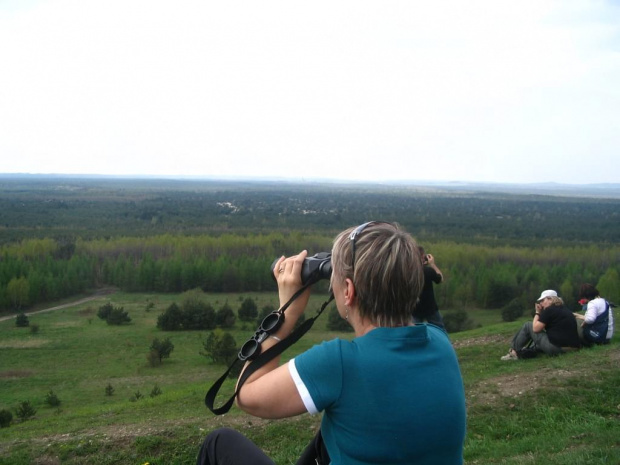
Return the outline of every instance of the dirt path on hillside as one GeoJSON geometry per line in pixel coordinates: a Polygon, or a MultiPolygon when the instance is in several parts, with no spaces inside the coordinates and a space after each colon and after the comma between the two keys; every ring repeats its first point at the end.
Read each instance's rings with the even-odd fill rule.
{"type": "MultiPolygon", "coordinates": [[[[45,309],[29,312],[24,312],[26,316],[34,315],[35,314],[53,311],[78,305],[97,299],[103,296],[108,295],[115,293],[118,290],[114,288],[104,288],[97,291],[92,295],[75,301],[45,309]]],[[[16,318],[16,314],[0,317],[0,321],[3,321],[16,318]]]]}

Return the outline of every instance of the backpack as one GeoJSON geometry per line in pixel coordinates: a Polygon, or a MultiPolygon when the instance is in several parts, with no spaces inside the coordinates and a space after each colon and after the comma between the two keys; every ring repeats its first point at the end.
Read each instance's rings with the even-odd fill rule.
{"type": "Polygon", "coordinates": [[[609,322],[609,309],[610,305],[606,300],[606,310],[596,318],[594,322],[590,324],[586,323],[583,327],[583,336],[586,341],[598,344],[605,342],[608,330],[609,322]]]}

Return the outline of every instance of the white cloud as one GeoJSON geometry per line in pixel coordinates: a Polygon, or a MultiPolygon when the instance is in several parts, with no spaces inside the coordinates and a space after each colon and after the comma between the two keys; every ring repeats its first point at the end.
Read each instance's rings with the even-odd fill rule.
{"type": "Polygon", "coordinates": [[[293,2],[107,1],[48,0],[10,9],[16,2],[0,4],[0,61],[6,71],[0,75],[1,172],[180,174],[309,177],[510,181],[618,182],[619,98],[616,82],[620,81],[619,8],[602,1],[455,2],[293,2]],[[581,163],[588,156],[608,168],[585,180],[581,163]]]}

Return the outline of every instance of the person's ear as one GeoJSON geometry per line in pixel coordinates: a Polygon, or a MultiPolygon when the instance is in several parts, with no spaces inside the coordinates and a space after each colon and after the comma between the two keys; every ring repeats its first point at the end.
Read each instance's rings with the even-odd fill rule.
{"type": "Polygon", "coordinates": [[[345,288],[344,293],[345,301],[345,305],[351,306],[354,303],[356,295],[355,288],[352,280],[348,278],[345,281],[345,288]]]}

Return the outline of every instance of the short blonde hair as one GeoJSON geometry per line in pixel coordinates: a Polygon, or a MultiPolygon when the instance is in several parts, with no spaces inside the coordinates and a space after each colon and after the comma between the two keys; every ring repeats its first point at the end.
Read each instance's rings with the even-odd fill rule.
{"type": "Polygon", "coordinates": [[[350,237],[355,228],[349,228],[338,235],[334,241],[332,252],[332,281],[350,279],[354,282],[360,315],[378,326],[391,327],[409,324],[424,282],[423,269],[417,245],[414,239],[396,224],[376,222],[367,224],[352,240],[350,237]],[[356,254],[353,259],[353,246],[356,254]]]}
{"type": "Polygon", "coordinates": [[[564,305],[564,303],[562,299],[558,296],[551,296],[553,297],[548,297],[551,301],[551,305],[557,306],[562,305],[564,305]]]}

